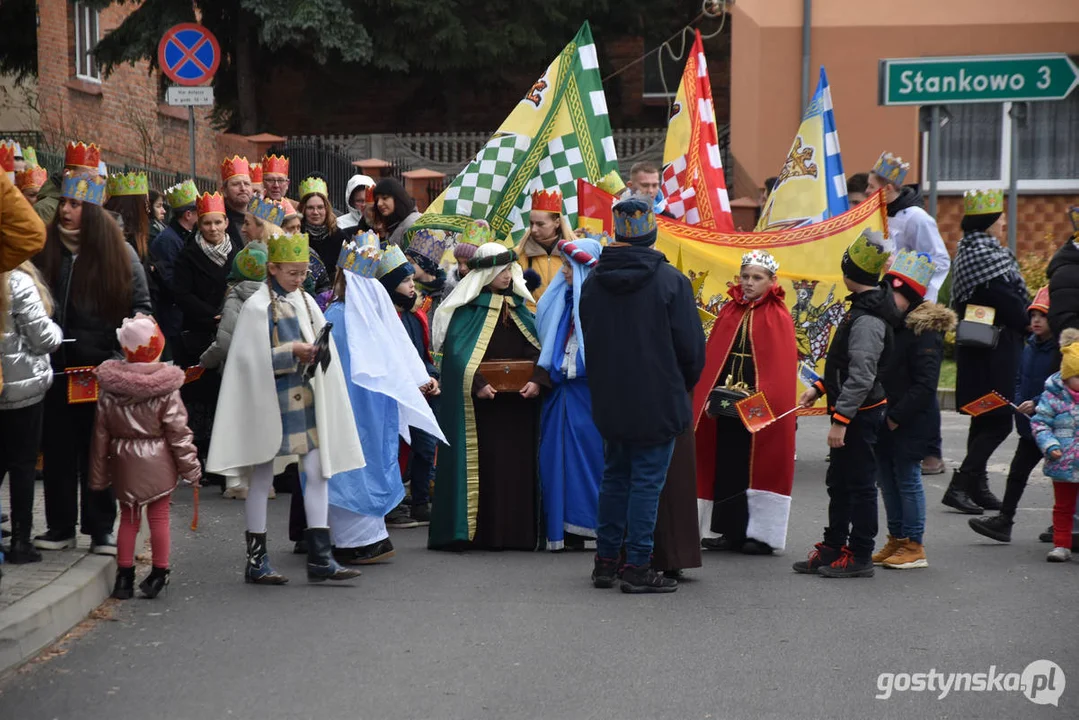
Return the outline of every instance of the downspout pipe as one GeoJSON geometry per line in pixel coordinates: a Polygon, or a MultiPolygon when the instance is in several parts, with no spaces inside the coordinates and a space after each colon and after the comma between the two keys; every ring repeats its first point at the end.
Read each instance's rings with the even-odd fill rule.
{"type": "Polygon", "coordinates": [[[808,104],[810,96],[810,66],[811,44],[811,30],[812,0],[803,0],[802,47],[801,105],[799,111],[804,111],[808,104]]]}

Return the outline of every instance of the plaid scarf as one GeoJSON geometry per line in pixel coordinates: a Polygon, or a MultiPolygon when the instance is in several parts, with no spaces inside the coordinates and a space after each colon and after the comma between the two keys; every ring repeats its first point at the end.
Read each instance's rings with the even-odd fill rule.
{"type": "Polygon", "coordinates": [[[205,241],[200,233],[196,235],[196,242],[205,255],[219,267],[223,266],[227,260],[232,247],[230,239],[227,235],[221,242],[216,245],[212,245],[205,241]]]}
{"type": "Polygon", "coordinates": [[[1017,289],[1023,297],[1029,299],[1029,291],[1021,274],[1015,257],[1011,250],[1002,246],[996,238],[984,232],[973,232],[964,236],[958,246],[956,257],[952,267],[953,279],[951,294],[951,307],[956,308],[969,300],[978,286],[1000,277],[1017,289]]]}

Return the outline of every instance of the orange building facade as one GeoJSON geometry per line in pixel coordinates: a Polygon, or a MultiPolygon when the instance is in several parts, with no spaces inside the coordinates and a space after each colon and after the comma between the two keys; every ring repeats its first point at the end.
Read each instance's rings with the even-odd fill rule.
{"type": "MultiPolygon", "coordinates": [[[[810,93],[822,65],[827,71],[846,175],[867,171],[885,149],[912,163],[906,183],[918,183],[927,194],[927,135],[920,130],[919,108],[878,106],[878,61],[883,58],[1060,52],[1079,58],[1079,3],[1074,0],[912,0],[872,3],[861,0],[814,0],[811,11],[810,93]]],[[[801,118],[803,0],[737,0],[731,11],[731,141],[735,196],[755,197],[765,178],[779,173],[801,118]]],[[[1079,203],[1079,88],[1064,101],[1031,103],[1029,122],[1019,130],[1020,173],[1017,230],[1019,255],[1051,252],[1072,230],[1065,208],[1079,203]]],[[[1007,104],[946,105],[949,122],[942,128],[938,219],[943,237],[953,249],[961,234],[957,225],[962,213],[962,192],[968,188],[1008,187],[1011,135],[1007,104]]]]}

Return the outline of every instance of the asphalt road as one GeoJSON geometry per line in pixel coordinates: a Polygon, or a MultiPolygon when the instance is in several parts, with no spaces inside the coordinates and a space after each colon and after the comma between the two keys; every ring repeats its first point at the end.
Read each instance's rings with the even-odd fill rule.
{"type": "MultiPolygon", "coordinates": [[[[199,533],[189,532],[190,493],[181,493],[174,510],[174,580],[166,597],[117,603],[111,620],[102,620],[56,655],[0,680],[0,720],[163,718],[729,718],[1079,718],[1079,564],[1049,565],[1036,535],[1048,525],[1052,486],[1038,473],[1027,490],[1011,546],[998,545],[973,534],[962,517],[938,504],[946,478],[927,478],[929,569],[878,572],[873,579],[834,580],[796,575],[789,568],[819,537],[825,516],[823,420],[802,421],[788,550],[772,558],[710,554],[673,596],[633,596],[591,588],[589,554],[476,553],[457,555],[425,551],[423,530],[394,531],[398,555],[390,564],[368,568],[352,586],[307,585],[300,557],[286,554],[287,498],[271,502],[271,546],[277,566],[294,580],[283,588],[243,585],[242,503],[206,497],[199,533]],[[881,679],[881,673],[1019,673],[1039,659],[1055,661],[1068,681],[1058,706],[1033,704],[1021,691],[913,692],[902,675],[881,679]],[[896,688],[886,700],[876,698],[890,682],[896,688]]],[[[946,419],[946,456],[959,461],[967,422],[951,413],[946,419]]],[[[994,459],[996,471],[1007,467],[1014,439],[994,459]]],[[[1002,472],[992,482],[1000,495],[1002,472]]]]}

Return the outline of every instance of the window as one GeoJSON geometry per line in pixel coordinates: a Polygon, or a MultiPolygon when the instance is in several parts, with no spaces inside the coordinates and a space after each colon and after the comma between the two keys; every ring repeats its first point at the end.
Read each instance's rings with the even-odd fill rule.
{"type": "Polygon", "coordinates": [[[78,78],[95,82],[101,82],[100,72],[92,52],[100,39],[99,20],[99,14],[97,10],[88,7],[83,3],[76,1],[73,5],[74,14],[75,54],[75,73],[78,78]]]}
{"type": "MultiPolygon", "coordinates": [[[[948,105],[949,120],[940,131],[940,170],[937,188],[943,192],[961,191],[975,187],[1008,189],[1011,165],[1012,119],[1009,114],[1011,103],[948,105]]],[[[1027,118],[1017,129],[1018,157],[1018,190],[1029,192],[1074,192],[1079,190],[1079,92],[1073,92],[1066,100],[1027,103],[1027,118]]],[[[923,133],[923,158],[928,159],[928,133],[923,133]]],[[[922,162],[922,183],[928,185],[927,162],[922,162]]]]}
{"type": "Polygon", "coordinates": [[[674,99],[681,81],[685,63],[685,57],[679,60],[672,60],[666,49],[662,47],[652,53],[644,60],[643,77],[643,99],[661,99],[665,101],[674,99]]]}

